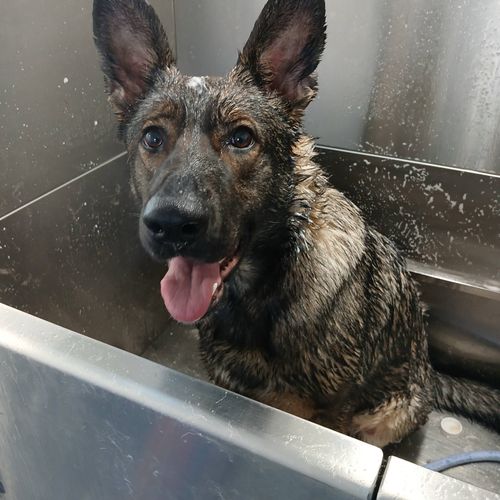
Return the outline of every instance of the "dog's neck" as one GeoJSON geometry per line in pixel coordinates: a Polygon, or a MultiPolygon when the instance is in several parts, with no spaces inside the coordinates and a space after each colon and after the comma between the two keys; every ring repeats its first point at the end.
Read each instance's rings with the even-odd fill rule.
{"type": "MultiPolygon", "coordinates": [[[[328,286],[333,294],[348,274],[348,269],[344,269],[341,263],[345,261],[355,265],[362,253],[365,234],[365,225],[359,209],[329,184],[326,174],[315,161],[316,154],[314,140],[303,134],[295,144],[293,150],[293,171],[287,207],[279,213],[282,220],[273,221],[274,232],[270,230],[266,232],[268,239],[260,241],[258,249],[253,249],[253,256],[257,261],[259,271],[251,277],[250,271],[246,277],[248,283],[253,282],[256,288],[263,294],[276,295],[282,280],[301,274],[301,269],[309,268],[307,261],[311,259],[317,261],[323,253],[331,255],[325,266],[336,270],[328,286]]],[[[317,276],[318,282],[322,280],[323,276],[317,276]]],[[[252,269],[251,260],[247,269],[252,269]]]]}
{"type": "Polygon", "coordinates": [[[328,182],[323,172],[313,159],[316,155],[314,140],[303,134],[295,144],[293,149],[294,165],[293,191],[291,201],[288,209],[288,226],[290,230],[292,249],[295,253],[305,252],[309,243],[304,237],[304,230],[320,230],[324,223],[322,216],[324,212],[324,195],[328,187],[328,182]]]}
{"type": "MultiPolygon", "coordinates": [[[[325,193],[328,188],[328,181],[322,170],[314,161],[316,155],[314,141],[306,135],[301,135],[294,145],[292,151],[293,164],[288,185],[289,191],[273,200],[274,205],[269,209],[273,216],[266,216],[265,220],[260,228],[258,240],[253,241],[249,253],[250,259],[258,259],[261,269],[263,264],[266,269],[266,273],[260,273],[269,278],[273,273],[282,274],[286,272],[289,266],[293,266],[298,255],[307,252],[312,240],[310,233],[321,230],[327,222],[325,218],[325,193]]],[[[261,280],[257,278],[258,286],[261,280]]]]}

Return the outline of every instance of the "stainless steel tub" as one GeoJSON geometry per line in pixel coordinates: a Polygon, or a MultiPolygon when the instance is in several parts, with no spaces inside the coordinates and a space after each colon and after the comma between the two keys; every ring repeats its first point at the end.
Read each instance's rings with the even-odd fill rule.
{"type": "MultiPolygon", "coordinates": [[[[365,498],[376,494],[382,462],[382,451],[209,385],[198,357],[196,332],[174,325],[165,313],[157,288],[163,271],[144,256],[136,237],[136,214],[128,193],[125,159],[121,157],[1,220],[1,301],[51,321],[46,323],[2,306],[0,310],[0,477],[8,499],[24,499],[109,498],[247,498],[365,498]],[[116,349],[57,327],[54,322],[122,349],[116,349]],[[154,360],[155,364],[134,355],[154,360]]],[[[394,454],[419,464],[462,450],[500,448],[500,437],[462,420],[463,431],[459,436],[448,435],[439,427],[443,415],[433,414],[428,426],[385,454],[394,454]]],[[[449,475],[470,484],[465,487],[441,475],[443,490],[435,490],[436,498],[445,498],[452,485],[481,499],[500,488],[499,468],[491,463],[451,470],[449,475]]],[[[453,301],[447,307],[431,309],[431,336],[449,349],[454,343],[441,334],[449,327],[453,301]]],[[[468,343],[478,348],[477,362],[468,367],[475,373],[492,350],[485,348],[489,322],[483,329],[463,328],[468,343]]],[[[426,274],[419,268],[426,298],[439,287],[461,294],[470,292],[426,274]]],[[[491,381],[497,367],[495,360],[482,376],[491,381]]],[[[459,353],[453,353],[459,368],[470,358],[459,353]]],[[[496,304],[492,293],[474,289],[473,297],[485,295],[496,304]]],[[[395,489],[390,474],[382,485],[395,489]]],[[[427,476],[419,467],[424,484],[427,476]]]]}
{"type": "MultiPolygon", "coordinates": [[[[381,451],[209,385],[196,351],[197,332],[180,328],[166,316],[157,288],[164,271],[146,258],[137,240],[137,211],[129,195],[127,163],[114,136],[114,119],[105,101],[101,74],[91,34],[91,2],[4,0],[0,6],[0,301],[17,309],[0,306],[0,497],[12,500],[87,498],[325,498],[360,497],[401,498],[494,497],[485,490],[500,491],[499,467],[489,464],[454,469],[445,477],[392,457],[384,466],[381,451]],[[46,324],[19,311],[51,321],[46,324]]],[[[364,154],[324,146],[320,159],[335,185],[362,207],[369,220],[398,244],[408,259],[428,305],[432,360],[441,369],[499,386],[500,375],[500,273],[498,177],[498,71],[498,2],[424,0],[419,2],[327,1],[330,43],[320,68],[321,93],[309,112],[306,124],[322,145],[362,150],[364,154]],[[462,170],[423,163],[416,159],[462,166],[462,170]],[[371,153],[414,159],[408,161],[371,153]]],[[[223,0],[150,0],[163,20],[183,71],[218,74],[230,68],[263,1],[223,0]]],[[[442,415],[432,414],[429,424],[397,447],[384,451],[419,464],[462,450],[500,449],[500,437],[463,420],[459,435],[448,434],[441,428],[442,415]]]]}

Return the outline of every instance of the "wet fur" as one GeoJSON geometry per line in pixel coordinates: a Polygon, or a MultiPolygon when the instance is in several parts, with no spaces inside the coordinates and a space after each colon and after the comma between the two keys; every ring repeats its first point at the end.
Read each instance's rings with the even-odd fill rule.
{"type": "Polygon", "coordinates": [[[230,254],[240,239],[244,244],[241,262],[225,285],[223,299],[198,323],[201,355],[212,380],[219,385],[380,446],[398,441],[423,424],[433,407],[459,412],[499,429],[500,392],[436,374],[429,363],[423,311],[414,282],[391,242],[366,224],[358,208],[330,185],[314,160],[314,144],[300,128],[304,109],[316,94],[315,71],[325,44],[324,5],[322,0],[269,0],[233,70],[226,78],[189,78],[176,71],[165,34],[152,9],[141,0],[94,0],[94,30],[112,102],[121,121],[121,136],[127,143],[132,171],[132,186],[143,206],[154,196],[178,200],[181,206],[210,213],[208,238],[191,248],[166,248],[153,245],[141,225],[141,237],[148,252],[162,261],[179,254],[212,262],[230,254]],[[229,149],[224,141],[233,126],[241,123],[250,125],[257,136],[256,146],[242,155],[229,149]],[[160,153],[148,154],[140,146],[143,129],[153,123],[166,130],[166,145],[160,153]]]}

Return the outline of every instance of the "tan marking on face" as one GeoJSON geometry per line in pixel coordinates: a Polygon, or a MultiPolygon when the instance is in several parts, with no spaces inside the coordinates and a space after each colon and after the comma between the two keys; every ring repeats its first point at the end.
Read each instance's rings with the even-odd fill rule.
{"type": "Polygon", "coordinates": [[[177,103],[173,101],[165,100],[166,101],[159,102],[154,106],[148,114],[147,120],[153,122],[157,121],[168,120],[176,122],[181,120],[181,106],[177,103]]]}
{"type": "Polygon", "coordinates": [[[153,109],[144,122],[142,128],[138,146],[139,150],[138,159],[141,162],[145,169],[151,172],[160,167],[174,147],[179,137],[180,129],[182,120],[181,109],[179,105],[173,102],[166,101],[159,104],[153,109]],[[152,152],[144,148],[142,144],[142,136],[149,127],[158,127],[164,131],[164,144],[158,151],[152,152]]]}
{"type": "Polygon", "coordinates": [[[209,133],[209,139],[213,150],[217,153],[224,164],[232,174],[234,182],[233,186],[236,191],[236,195],[241,202],[245,202],[256,198],[254,193],[249,188],[250,184],[249,180],[253,178],[258,169],[260,168],[262,149],[256,125],[254,121],[240,110],[237,113],[234,109],[230,115],[225,114],[217,118],[221,120],[209,133]],[[241,149],[231,146],[230,141],[231,135],[240,127],[246,127],[251,130],[254,138],[254,142],[252,146],[245,149],[241,149]]]}

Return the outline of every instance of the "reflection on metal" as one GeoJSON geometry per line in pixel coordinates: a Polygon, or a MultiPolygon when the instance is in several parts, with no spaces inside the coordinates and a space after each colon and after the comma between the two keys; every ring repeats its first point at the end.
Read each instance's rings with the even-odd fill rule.
{"type": "Polygon", "coordinates": [[[421,280],[430,283],[441,283],[446,284],[448,288],[460,291],[469,294],[491,299],[496,301],[500,301],[500,285],[495,281],[491,281],[484,283],[479,280],[474,276],[467,274],[454,273],[447,270],[443,270],[427,264],[423,264],[408,260],[407,263],[408,269],[421,280]]]}
{"type": "Polygon", "coordinates": [[[196,380],[0,305],[0,472],[8,500],[89,498],[110,500],[127,498],[154,499],[279,498],[295,499],[312,498],[371,498],[382,459],[381,450],[196,380]]]}
{"type": "Polygon", "coordinates": [[[151,341],[163,331],[169,319],[159,293],[159,283],[165,270],[150,260],[140,245],[137,233],[138,213],[130,194],[126,158],[122,156],[114,161],[63,187],[5,219],[0,221],[0,301],[45,319],[135,353],[141,353],[151,341]]]}
{"type": "Polygon", "coordinates": [[[432,471],[427,470],[395,457],[391,457],[386,468],[377,496],[377,500],[413,500],[417,499],[428,500],[443,500],[452,498],[478,500],[500,500],[500,495],[485,490],[432,471]]]}
{"type": "MultiPolygon", "coordinates": [[[[82,2],[77,0],[33,2],[29,0],[1,0],[0,5],[0,164],[0,217],[114,156],[124,148],[115,141],[116,123],[103,91],[103,79],[92,37],[91,20],[92,2],[82,2]]],[[[173,40],[173,1],[153,0],[154,4],[173,40]]]]}
{"type": "MultiPolygon", "coordinates": [[[[497,0],[421,0],[417,2],[349,0],[326,1],[328,13],[328,46],[319,69],[320,81],[320,99],[312,105],[307,122],[308,129],[326,145],[473,169],[500,173],[500,5],[497,0]]],[[[224,74],[235,62],[238,48],[242,47],[265,0],[249,2],[242,0],[177,0],[175,4],[179,62],[181,69],[192,74],[224,74]]]]}
{"type": "Polygon", "coordinates": [[[409,268],[419,283],[423,301],[429,308],[428,330],[430,334],[430,349],[432,362],[438,368],[456,375],[476,379],[500,388],[500,335],[498,329],[500,322],[500,293],[496,290],[486,289],[482,285],[470,282],[470,275],[459,277],[437,271],[430,266],[409,262],[409,268]]]}

